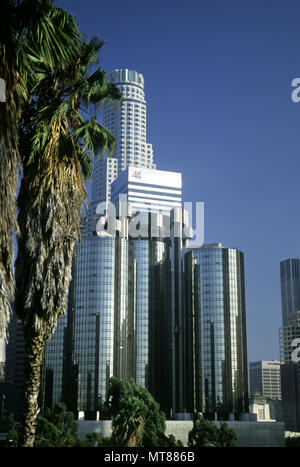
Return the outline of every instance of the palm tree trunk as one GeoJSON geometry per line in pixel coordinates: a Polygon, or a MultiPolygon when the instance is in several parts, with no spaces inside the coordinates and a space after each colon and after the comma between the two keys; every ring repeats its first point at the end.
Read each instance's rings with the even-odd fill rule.
{"type": "Polygon", "coordinates": [[[15,203],[18,178],[18,167],[20,162],[18,150],[18,123],[20,116],[20,109],[17,102],[16,93],[16,69],[11,69],[6,65],[5,60],[7,54],[5,48],[0,43],[0,77],[5,78],[6,86],[6,102],[0,104],[0,220],[1,218],[0,227],[0,338],[6,338],[7,334],[7,325],[9,320],[14,293],[14,281],[12,267],[14,254],[12,231],[18,232],[15,203]]]}
{"type": "Polygon", "coordinates": [[[40,384],[41,369],[45,344],[45,339],[40,335],[34,335],[26,339],[24,374],[24,386],[22,398],[22,417],[19,435],[19,447],[33,447],[35,439],[36,421],[39,411],[38,400],[40,384]]]}

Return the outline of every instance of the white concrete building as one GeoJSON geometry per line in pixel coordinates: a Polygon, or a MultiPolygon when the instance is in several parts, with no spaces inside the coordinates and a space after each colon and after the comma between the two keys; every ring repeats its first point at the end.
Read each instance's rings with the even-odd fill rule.
{"type": "Polygon", "coordinates": [[[116,203],[119,199],[119,195],[127,195],[127,200],[130,204],[133,212],[142,211],[156,211],[169,213],[171,209],[182,207],[182,178],[180,173],[143,168],[138,168],[130,166],[112,183],[111,190],[111,200],[116,203]]]}

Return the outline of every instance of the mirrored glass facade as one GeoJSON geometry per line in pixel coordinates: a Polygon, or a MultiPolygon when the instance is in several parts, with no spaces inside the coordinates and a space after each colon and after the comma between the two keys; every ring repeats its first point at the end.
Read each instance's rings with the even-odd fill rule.
{"type": "Polygon", "coordinates": [[[129,245],[126,239],[109,237],[101,238],[96,236],[86,238],[81,250],[77,278],[76,301],[75,336],[75,359],[78,365],[78,410],[97,411],[106,398],[110,376],[115,376],[121,379],[133,377],[135,375],[130,374],[133,347],[132,323],[128,318],[130,300],[128,283],[129,267],[129,245]]]}
{"type": "Polygon", "coordinates": [[[168,272],[164,265],[168,261],[168,242],[161,239],[144,239],[140,238],[132,241],[136,275],[135,291],[136,289],[135,301],[136,313],[136,383],[142,385],[149,389],[157,386],[155,374],[155,366],[157,362],[157,332],[160,331],[156,328],[163,320],[163,315],[166,311],[164,293],[167,293],[168,287],[168,272]],[[165,279],[165,288],[163,293],[162,287],[165,279]]]}
{"type": "Polygon", "coordinates": [[[282,326],[279,330],[280,358],[282,363],[281,368],[282,396],[283,414],[286,430],[298,432],[300,429],[300,362],[295,361],[293,357],[293,351],[297,350],[298,345],[293,344],[300,338],[300,258],[289,258],[280,263],[281,296],[282,306],[282,326]]]}
{"type": "Polygon", "coordinates": [[[291,324],[292,321],[294,321],[296,312],[300,312],[300,258],[294,259],[290,258],[280,263],[281,296],[282,304],[282,325],[285,326],[291,324]]]}
{"type": "Polygon", "coordinates": [[[223,248],[221,244],[213,244],[189,251],[185,254],[185,335],[186,339],[185,352],[186,369],[185,378],[185,389],[186,403],[189,412],[199,411],[209,414],[221,413],[226,414],[232,413],[239,414],[248,411],[248,389],[244,281],[244,264],[243,253],[235,249],[223,248]]]}

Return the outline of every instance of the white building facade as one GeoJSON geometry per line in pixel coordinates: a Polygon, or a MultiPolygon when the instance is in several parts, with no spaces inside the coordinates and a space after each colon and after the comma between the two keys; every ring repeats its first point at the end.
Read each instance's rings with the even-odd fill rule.
{"type": "Polygon", "coordinates": [[[143,168],[141,167],[138,168],[130,166],[111,184],[111,202],[119,202],[119,195],[127,195],[127,200],[130,204],[133,212],[142,211],[153,211],[157,212],[168,213],[173,209],[182,207],[182,178],[180,173],[143,168]]]}

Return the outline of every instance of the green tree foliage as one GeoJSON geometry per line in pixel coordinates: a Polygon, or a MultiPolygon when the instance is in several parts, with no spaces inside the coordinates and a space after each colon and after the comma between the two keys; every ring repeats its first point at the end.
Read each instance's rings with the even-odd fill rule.
{"type": "Polygon", "coordinates": [[[236,447],[237,443],[237,437],[236,432],[228,427],[227,423],[221,421],[220,426],[220,427],[218,431],[218,446],[221,447],[236,447]]]}
{"type": "Polygon", "coordinates": [[[74,419],[73,413],[68,411],[66,405],[62,403],[56,403],[53,409],[54,410],[46,409],[42,417],[38,418],[36,433],[35,444],[36,447],[68,447],[77,446],[81,444],[77,434],[78,428],[78,423],[74,419]]]}
{"type": "Polygon", "coordinates": [[[235,447],[237,438],[234,430],[230,429],[226,423],[222,422],[219,429],[217,427],[213,422],[204,419],[200,414],[196,414],[194,418],[192,430],[189,432],[188,441],[188,446],[193,447],[235,447]]]}
{"type": "Polygon", "coordinates": [[[108,396],[108,404],[110,412],[113,417],[112,427],[113,427],[112,439],[116,446],[143,446],[145,447],[176,446],[183,444],[176,441],[173,435],[168,437],[164,434],[166,426],[164,413],[160,411],[160,407],[146,388],[138,385],[133,381],[120,381],[115,378],[111,378],[108,396]]]}
{"type": "MultiPolygon", "coordinates": [[[[35,441],[34,446],[37,447],[65,447],[88,446],[88,444],[80,439],[77,434],[78,428],[78,424],[74,419],[73,413],[68,411],[66,405],[63,403],[56,403],[52,410],[48,408],[45,411],[43,415],[38,417],[37,422],[35,441]]],[[[7,441],[7,446],[14,447],[19,444],[18,428],[11,428],[8,434],[7,441]]]]}
{"type": "Polygon", "coordinates": [[[112,438],[102,438],[98,433],[94,432],[87,434],[85,440],[84,440],[82,445],[86,447],[113,447],[114,445],[112,438]]]}

